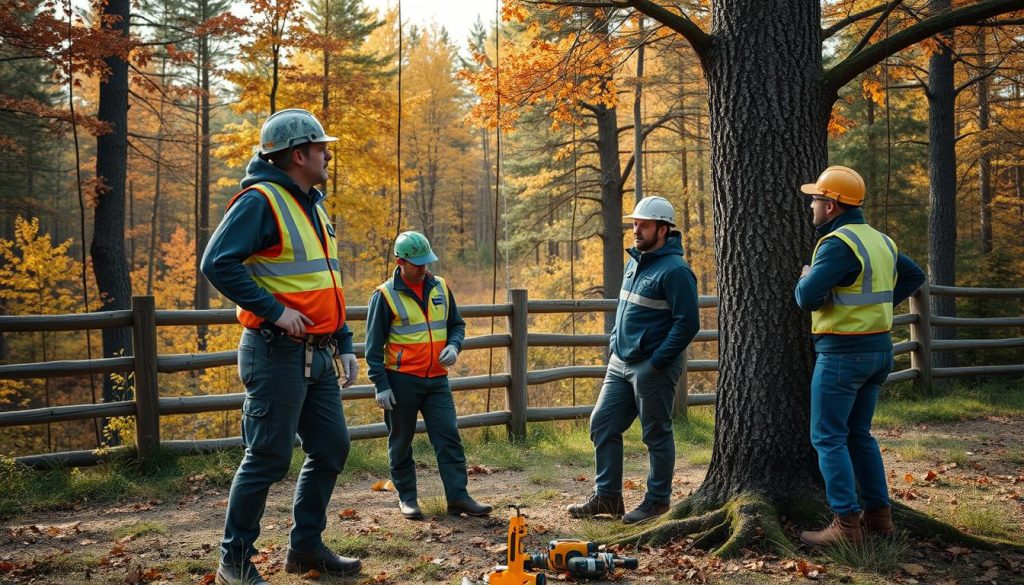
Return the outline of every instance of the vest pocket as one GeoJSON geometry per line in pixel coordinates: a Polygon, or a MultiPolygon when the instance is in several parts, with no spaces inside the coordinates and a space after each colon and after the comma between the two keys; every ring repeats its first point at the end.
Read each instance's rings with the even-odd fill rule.
{"type": "Polygon", "coordinates": [[[246,398],[243,405],[242,428],[242,435],[244,446],[256,450],[267,448],[269,441],[269,419],[270,401],[266,399],[246,398]]]}

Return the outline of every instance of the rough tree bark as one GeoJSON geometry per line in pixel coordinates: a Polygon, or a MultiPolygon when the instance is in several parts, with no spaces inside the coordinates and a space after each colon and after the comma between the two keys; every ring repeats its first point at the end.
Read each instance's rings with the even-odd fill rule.
{"type": "MultiPolygon", "coordinates": [[[[96,175],[101,179],[94,219],[94,232],[90,250],[95,275],[101,298],[101,311],[128,309],[130,305],[131,291],[129,270],[125,254],[124,236],[125,224],[125,197],[127,157],[128,65],[124,57],[114,56],[105,59],[111,73],[105,82],[101,82],[99,90],[98,119],[110,124],[111,132],[97,137],[97,152],[96,175]]],[[[105,328],[102,334],[104,357],[132,354],[130,330],[126,328],[105,328]]],[[[111,27],[127,37],[129,33],[130,0],[109,0],[103,6],[104,19],[112,23],[111,27]]],[[[103,400],[107,402],[125,399],[132,388],[117,388],[108,375],[104,379],[103,400]]]]}
{"type": "MultiPolygon", "coordinates": [[[[940,47],[930,56],[928,72],[929,134],[929,247],[928,270],[931,284],[954,286],[956,277],[956,246],[957,238],[956,195],[957,189],[955,137],[955,108],[954,69],[949,35],[940,35],[940,47]]],[[[932,315],[956,316],[955,296],[932,296],[932,315]]],[[[953,351],[938,351],[932,357],[934,367],[954,367],[956,356],[953,351]]],[[[933,340],[946,340],[956,338],[956,328],[934,327],[933,340]]],[[[929,10],[932,14],[950,11],[951,0],[929,0],[929,10]]]]}
{"type": "MultiPolygon", "coordinates": [[[[969,23],[1024,7],[1021,0],[992,0],[954,11],[942,18],[930,18],[864,48],[825,72],[822,60],[821,8],[818,0],[798,0],[767,10],[760,0],[722,0],[712,3],[712,34],[705,33],[692,20],[649,0],[627,0],[628,4],[683,35],[699,55],[709,88],[716,265],[719,279],[719,373],[714,451],[706,478],[698,490],[653,525],[621,538],[623,542],[658,543],[687,534],[695,535],[695,545],[727,556],[758,543],[778,550],[791,547],[777,520],[780,513],[798,518],[824,511],[820,478],[808,437],[810,375],[813,356],[809,333],[809,318],[796,307],[791,295],[802,265],[810,259],[814,235],[805,201],[798,194],[798,185],[812,180],[827,164],[827,123],[839,89],[886,56],[958,24],[969,23]]],[[[935,526],[922,515],[899,511],[905,527],[935,526]]]]}

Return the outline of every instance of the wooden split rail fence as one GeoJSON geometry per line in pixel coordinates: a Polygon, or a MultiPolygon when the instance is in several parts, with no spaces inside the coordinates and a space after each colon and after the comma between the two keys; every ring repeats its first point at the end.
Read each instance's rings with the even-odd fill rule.
{"type": "MultiPolygon", "coordinates": [[[[136,418],[136,448],[141,459],[153,456],[160,448],[183,451],[207,450],[241,445],[241,437],[195,441],[160,441],[160,416],[177,415],[240,409],[245,393],[198,396],[159,396],[159,374],[205,369],[237,364],[237,351],[158,355],[157,328],[163,326],[195,326],[237,323],[232,310],[156,310],[152,296],[133,297],[131,310],[52,316],[0,316],[0,332],[76,331],[129,326],[133,333],[133,356],[0,365],[0,379],[22,379],[133,372],[135,399],[109,403],[56,406],[0,413],[0,427],[127,416],[136,418]]],[[[615,299],[579,300],[529,300],[526,289],[512,289],[504,304],[460,306],[464,318],[503,317],[507,319],[507,332],[466,338],[463,350],[505,348],[508,373],[451,378],[452,391],[504,389],[505,409],[457,417],[459,428],[505,425],[510,438],[525,437],[527,422],[566,420],[589,416],[594,405],[563,407],[529,406],[527,386],[574,378],[604,378],[606,365],[576,365],[529,371],[528,348],[542,346],[571,347],[607,347],[609,335],[577,335],[528,332],[528,318],[530,314],[615,311],[615,299]]],[[[963,288],[925,285],[910,301],[910,314],[896,316],[893,324],[910,326],[910,340],[894,344],[895,354],[911,353],[910,368],[891,373],[886,382],[913,380],[928,388],[935,379],[968,376],[1024,374],[1024,364],[941,368],[931,367],[932,351],[1024,347],[1024,338],[931,340],[931,327],[1024,327],[1024,318],[967,318],[930,316],[928,296],[1024,298],[1024,289],[963,288]]],[[[676,413],[684,413],[687,405],[714,405],[715,394],[688,394],[686,372],[718,371],[718,360],[687,359],[676,394],[676,413]]],[[[24,456],[17,459],[32,466],[96,464],[101,458],[95,451],[75,451],[24,456]]],[[[387,436],[384,423],[350,427],[353,440],[387,436]]],[[[342,391],[343,400],[371,399],[375,393],[372,385],[356,385],[342,391]]],[[[366,320],[367,307],[351,307],[347,312],[349,321],[366,320]]],[[[700,330],[694,342],[718,341],[718,330],[700,330]]],[[[700,296],[700,308],[718,307],[718,297],[700,296]]],[[[357,355],[362,356],[362,344],[355,344],[357,355]]],[[[422,420],[417,432],[424,432],[422,420]]]]}

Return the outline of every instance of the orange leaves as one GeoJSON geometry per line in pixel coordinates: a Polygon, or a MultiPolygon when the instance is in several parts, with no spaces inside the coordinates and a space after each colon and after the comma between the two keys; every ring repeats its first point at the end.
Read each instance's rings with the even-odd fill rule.
{"type": "Polygon", "coordinates": [[[352,508],[345,508],[339,512],[340,519],[345,520],[353,520],[357,518],[357,511],[352,508]]]}
{"type": "Polygon", "coordinates": [[[371,491],[395,491],[395,487],[392,481],[390,480],[380,480],[374,483],[371,487],[371,491]]]}

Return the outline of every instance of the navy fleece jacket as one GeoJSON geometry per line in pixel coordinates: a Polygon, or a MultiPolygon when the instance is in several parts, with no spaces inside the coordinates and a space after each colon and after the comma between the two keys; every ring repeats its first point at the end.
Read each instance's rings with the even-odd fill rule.
{"type": "Polygon", "coordinates": [[[610,350],[626,363],[636,363],[649,358],[653,369],[662,370],[681,354],[699,330],[698,300],[695,275],[683,256],[681,233],[672,230],[661,248],[644,254],[634,247],[627,250],[630,257],[626,267],[616,313],[616,318],[610,341],[610,350]]]}

